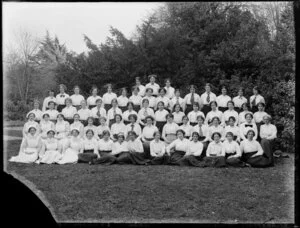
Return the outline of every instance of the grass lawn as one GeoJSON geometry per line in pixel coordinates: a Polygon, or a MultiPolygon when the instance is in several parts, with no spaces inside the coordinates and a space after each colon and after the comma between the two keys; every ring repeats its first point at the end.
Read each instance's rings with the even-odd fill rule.
{"type": "Polygon", "coordinates": [[[17,137],[23,137],[22,132],[23,131],[10,129],[5,129],[4,132],[5,135],[17,137]]]}
{"type": "MultiPolygon", "coordinates": [[[[7,171],[16,173],[34,183],[39,190],[43,192],[52,207],[58,222],[69,221],[93,221],[106,222],[110,221],[131,222],[217,222],[258,223],[294,223],[294,158],[293,154],[288,158],[281,158],[276,161],[276,166],[266,169],[242,168],[197,168],[189,167],[114,165],[110,166],[90,166],[85,164],[67,165],[44,165],[7,163],[7,171]]],[[[8,158],[18,153],[20,140],[7,142],[8,158]]]]}

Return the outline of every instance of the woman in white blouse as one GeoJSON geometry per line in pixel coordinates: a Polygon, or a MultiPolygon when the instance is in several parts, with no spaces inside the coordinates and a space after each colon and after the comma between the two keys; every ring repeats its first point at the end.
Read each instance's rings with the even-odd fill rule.
{"type": "Polygon", "coordinates": [[[190,85],[189,89],[190,91],[184,98],[185,110],[185,114],[188,115],[192,110],[193,112],[194,107],[192,106],[195,104],[199,104],[198,109],[201,104],[201,99],[199,95],[199,94],[196,93],[196,86],[194,85],[190,85]]]}
{"type": "Polygon", "coordinates": [[[86,132],[86,136],[83,141],[83,149],[78,155],[78,163],[87,163],[91,162],[98,157],[100,157],[100,156],[98,152],[98,145],[97,141],[94,136],[95,132],[91,129],[88,129],[86,132]]]}
{"type": "Polygon", "coordinates": [[[162,139],[166,142],[164,143],[168,144],[172,143],[175,139],[176,141],[177,135],[177,131],[179,128],[179,126],[175,123],[173,121],[173,115],[171,114],[169,114],[165,117],[167,118],[167,122],[164,126],[162,132],[162,139]]]}
{"type": "Polygon", "coordinates": [[[97,140],[99,139],[98,134],[98,130],[97,126],[94,125],[94,118],[92,117],[88,117],[87,122],[87,126],[84,127],[84,136],[85,138],[88,130],[92,130],[94,134],[94,138],[97,140]]]}
{"type": "Polygon", "coordinates": [[[149,101],[148,99],[144,99],[142,105],[143,107],[139,110],[138,115],[140,122],[141,127],[145,126],[146,122],[146,117],[150,115],[150,117],[151,115],[154,119],[155,117],[153,109],[149,108],[149,101]]]}
{"type": "Polygon", "coordinates": [[[133,114],[132,113],[129,117],[130,123],[126,125],[125,138],[127,138],[128,134],[130,131],[134,131],[136,134],[138,138],[139,139],[140,139],[142,134],[142,130],[140,126],[137,122],[137,115],[133,114]]]}
{"type": "Polygon", "coordinates": [[[77,110],[73,105],[72,107],[72,102],[71,98],[66,98],[65,101],[66,105],[65,109],[64,107],[61,113],[64,115],[65,120],[69,122],[69,124],[72,124],[74,120],[73,119],[74,114],[78,113],[77,112],[77,110]]]}
{"type": "Polygon", "coordinates": [[[35,120],[35,114],[33,113],[28,113],[27,115],[28,121],[24,124],[22,132],[23,133],[23,137],[24,137],[28,134],[29,130],[30,127],[34,127],[36,130],[35,134],[39,134],[41,130],[40,131],[40,126],[35,120]]]}
{"type": "Polygon", "coordinates": [[[197,116],[199,116],[199,115],[203,116],[204,119],[205,117],[205,116],[203,112],[201,110],[200,112],[200,107],[198,103],[194,103],[193,106],[193,110],[190,112],[189,112],[187,116],[188,116],[190,123],[191,126],[193,126],[197,125],[197,116]]]}
{"type": "Polygon", "coordinates": [[[155,131],[153,135],[154,138],[155,139],[150,142],[150,148],[151,164],[154,165],[160,165],[167,164],[169,160],[169,156],[166,152],[165,142],[164,144],[164,142],[160,140],[161,136],[161,134],[159,131],[155,131]]]}
{"type": "Polygon", "coordinates": [[[174,117],[174,121],[178,126],[182,125],[182,119],[185,115],[185,113],[181,111],[181,107],[180,104],[175,104],[174,107],[174,112],[172,113],[174,117]]]}
{"type": "Polygon", "coordinates": [[[115,122],[111,127],[112,140],[115,141],[117,141],[119,133],[121,133],[125,135],[126,131],[126,127],[124,123],[122,121],[122,116],[118,114],[116,114],[115,117],[115,122]]]}
{"type": "Polygon", "coordinates": [[[272,157],[265,154],[259,142],[254,139],[255,132],[251,129],[247,132],[247,139],[243,140],[240,145],[240,147],[242,155],[242,161],[243,161],[251,165],[251,167],[257,167],[261,168],[266,167],[273,166],[273,161],[272,157]]]}
{"type": "Polygon", "coordinates": [[[63,108],[65,108],[66,104],[65,106],[65,99],[70,97],[68,96],[70,95],[66,94],[67,89],[65,85],[64,84],[60,84],[59,87],[59,92],[56,96],[57,110],[59,112],[61,112],[63,108]]]}
{"type": "MultiPolygon", "coordinates": [[[[138,115],[138,113],[134,110],[134,106],[133,102],[129,101],[127,104],[127,110],[124,112],[123,112],[122,116],[124,124],[126,125],[130,123],[129,118],[130,115],[133,114],[138,115]]],[[[139,120],[137,120],[137,123],[139,123],[139,120]]]]}
{"type": "MultiPolygon", "coordinates": [[[[138,88],[138,95],[142,97],[145,96],[145,85],[144,87],[141,83],[140,77],[136,77],[135,80],[135,85],[134,87],[138,88]]],[[[136,111],[138,112],[137,109],[136,111]]]]}
{"type": "Polygon", "coordinates": [[[113,143],[111,156],[112,155],[116,157],[116,158],[115,162],[119,164],[131,164],[132,162],[131,156],[128,148],[128,144],[126,140],[125,142],[125,136],[123,133],[119,133],[118,135],[118,139],[117,141],[113,143]]]}
{"type": "Polygon", "coordinates": [[[236,120],[235,117],[231,116],[230,118],[229,116],[228,124],[229,125],[225,126],[224,131],[225,137],[228,131],[229,132],[233,133],[233,140],[239,143],[240,141],[240,129],[239,127],[235,125],[236,120]]]}
{"type": "Polygon", "coordinates": [[[146,124],[143,129],[142,132],[141,141],[142,139],[144,150],[144,151],[148,156],[150,153],[150,143],[153,139],[153,136],[156,131],[158,131],[158,128],[154,125],[153,124],[154,118],[152,116],[148,116],[144,119],[146,120],[146,124]]]}
{"type": "Polygon", "coordinates": [[[70,132],[70,125],[66,120],[65,122],[63,114],[59,113],[57,116],[57,123],[55,125],[55,133],[56,131],[55,137],[58,141],[62,148],[64,146],[67,141],[67,137],[69,136],[70,132]]]}
{"type": "Polygon", "coordinates": [[[58,112],[55,108],[56,103],[53,101],[49,101],[48,105],[48,109],[43,113],[45,114],[46,112],[49,116],[50,120],[51,121],[55,124],[57,120],[57,116],[58,112]]]}
{"type": "Polygon", "coordinates": [[[210,129],[208,125],[204,124],[204,118],[202,116],[198,116],[197,119],[198,123],[197,125],[193,127],[193,132],[197,132],[199,136],[198,137],[198,141],[200,141],[203,145],[203,154],[202,152],[201,157],[205,156],[206,151],[209,143],[210,141],[210,129]]]}
{"type": "Polygon", "coordinates": [[[112,101],[113,99],[117,99],[117,95],[116,94],[112,92],[112,84],[108,84],[106,85],[107,91],[103,96],[104,109],[105,109],[107,113],[112,107],[112,101]]]}
{"type": "Polygon", "coordinates": [[[125,88],[121,88],[121,94],[117,99],[118,104],[118,108],[120,108],[122,112],[122,113],[126,111],[128,102],[130,100],[127,97],[127,89],[125,88]]]}
{"type": "Polygon", "coordinates": [[[118,109],[118,104],[117,99],[112,99],[112,103],[111,101],[112,106],[108,111],[107,113],[108,125],[110,128],[115,122],[115,117],[117,114],[122,116],[122,111],[119,107],[118,109]]]}
{"type": "Polygon", "coordinates": [[[179,125],[179,129],[182,129],[185,133],[185,138],[189,139],[191,137],[193,130],[193,126],[191,126],[189,122],[189,118],[187,116],[183,116],[182,121],[183,123],[180,127],[179,125]]]}
{"type": "Polygon", "coordinates": [[[234,107],[235,111],[237,111],[239,113],[243,111],[242,104],[243,106],[243,104],[248,102],[247,98],[246,98],[242,95],[244,94],[244,90],[243,88],[239,88],[238,92],[238,96],[234,97],[232,101],[233,101],[235,105],[235,109],[234,107]]]}
{"type": "Polygon", "coordinates": [[[166,90],[166,96],[170,99],[172,99],[175,95],[175,90],[171,85],[171,79],[169,78],[168,77],[165,81],[165,85],[164,89],[166,90]]]}
{"type": "Polygon", "coordinates": [[[260,133],[259,135],[260,127],[263,123],[264,125],[263,117],[267,115],[269,115],[264,111],[265,107],[265,104],[260,102],[260,103],[257,104],[258,111],[253,114],[253,118],[256,124],[258,132],[258,141],[260,141],[260,133]]]}
{"type": "Polygon", "coordinates": [[[152,108],[154,110],[156,100],[154,96],[152,95],[153,91],[153,89],[152,88],[148,88],[147,87],[146,92],[145,96],[142,99],[142,104],[143,104],[145,99],[147,99],[149,104],[149,108],[152,108]]]}
{"type": "Polygon", "coordinates": [[[185,133],[183,130],[180,129],[176,131],[177,139],[175,140],[166,147],[166,150],[169,156],[170,156],[169,160],[167,164],[170,165],[180,165],[180,161],[183,157],[188,151],[190,143],[190,141],[184,137],[185,133]]]}
{"type": "Polygon", "coordinates": [[[34,110],[29,111],[27,115],[25,116],[28,117],[29,113],[34,113],[35,115],[34,122],[35,120],[38,124],[42,118],[43,113],[39,108],[39,102],[36,98],[33,103],[34,108],[32,109],[34,110]]]}
{"type": "Polygon", "coordinates": [[[99,126],[100,122],[100,118],[103,117],[107,117],[107,113],[105,109],[102,106],[102,99],[100,98],[96,100],[96,107],[92,108],[91,111],[91,115],[94,119],[94,124],[95,126],[99,126]]]}
{"type": "Polygon", "coordinates": [[[272,165],[274,162],[273,153],[273,149],[274,139],[277,138],[277,129],[275,125],[271,124],[271,116],[269,115],[265,115],[263,118],[264,123],[260,128],[260,134],[261,142],[260,142],[265,155],[270,158],[272,165]]]}
{"type": "Polygon", "coordinates": [[[224,167],[226,166],[225,157],[225,149],[221,141],[221,134],[218,132],[214,132],[212,135],[212,137],[213,141],[209,143],[206,153],[206,157],[204,157],[205,165],[205,166],[210,167],[224,167]]]}
{"type": "Polygon", "coordinates": [[[260,90],[256,85],[253,89],[253,94],[250,98],[250,105],[252,113],[256,113],[254,112],[258,111],[258,106],[257,108],[258,103],[262,102],[263,103],[265,104],[265,100],[263,96],[260,95],[260,90]]]}
{"type": "Polygon", "coordinates": [[[166,117],[169,113],[164,107],[164,103],[165,102],[162,101],[158,102],[157,107],[158,105],[158,109],[155,113],[155,124],[157,128],[158,128],[160,132],[162,132],[163,126],[166,124],[167,120],[166,122],[166,117]]]}
{"type": "Polygon", "coordinates": [[[178,89],[175,90],[175,95],[170,101],[170,109],[173,110],[176,108],[173,106],[178,105],[180,106],[180,110],[184,112],[185,112],[185,101],[184,99],[180,97],[180,90],[178,89]]]}
{"type": "Polygon", "coordinates": [[[93,86],[91,90],[91,97],[90,95],[87,99],[87,105],[90,110],[95,107],[96,107],[96,102],[98,99],[102,99],[98,94],[98,88],[95,86],[93,86]]]}
{"type": "Polygon", "coordinates": [[[140,91],[139,87],[135,86],[133,87],[132,88],[132,96],[130,96],[129,101],[133,103],[133,108],[135,112],[138,112],[140,110],[142,102],[142,97],[143,96],[139,95],[139,91],[140,91]]]}
{"type": "Polygon", "coordinates": [[[213,117],[217,116],[221,121],[223,118],[223,112],[219,111],[217,107],[217,102],[215,101],[211,101],[213,102],[210,102],[211,111],[208,112],[205,119],[205,124],[210,125],[211,125],[213,117]]]}
{"type": "Polygon", "coordinates": [[[42,140],[45,140],[47,137],[47,132],[50,130],[54,130],[55,126],[53,122],[50,121],[50,117],[49,114],[45,113],[44,115],[43,113],[43,119],[41,120],[39,129],[41,130],[41,136],[42,140]]]}
{"type": "Polygon", "coordinates": [[[231,101],[231,97],[227,95],[227,90],[225,86],[223,86],[221,90],[221,92],[222,94],[217,97],[216,100],[216,101],[218,105],[218,110],[222,112],[224,112],[228,109],[227,105],[228,101],[231,101]]]}
{"type": "Polygon", "coordinates": [[[79,137],[83,138],[84,136],[84,125],[80,122],[80,118],[79,114],[75,113],[73,117],[74,121],[70,126],[70,129],[77,129],[79,132],[79,137]]]}
{"type": "Polygon", "coordinates": [[[49,108],[48,105],[50,101],[52,101],[56,103],[56,99],[54,95],[54,91],[53,90],[49,90],[48,92],[49,96],[45,98],[43,102],[42,111],[44,112],[49,108]]]}
{"type": "Polygon", "coordinates": [[[189,142],[189,146],[187,152],[183,157],[183,158],[179,160],[179,164],[182,166],[187,166],[204,167],[205,165],[201,158],[201,155],[203,151],[203,144],[198,140],[199,136],[200,135],[196,132],[193,132],[192,137],[192,141],[189,142]]]}
{"type": "Polygon", "coordinates": [[[212,124],[209,128],[209,140],[212,141],[213,141],[213,137],[212,137],[215,132],[218,132],[221,136],[220,140],[223,141],[224,141],[225,137],[224,132],[224,127],[219,123],[221,123],[220,119],[216,116],[212,118],[212,124]]]}
{"type": "Polygon", "coordinates": [[[201,101],[203,106],[202,110],[205,115],[207,115],[208,112],[211,111],[210,102],[215,101],[216,101],[216,96],[211,90],[211,85],[210,83],[206,83],[205,87],[205,91],[201,96],[201,101]]]}
{"type": "Polygon", "coordinates": [[[254,139],[255,141],[257,138],[257,127],[255,123],[253,123],[253,117],[252,113],[246,113],[245,115],[245,119],[246,121],[244,123],[240,124],[239,129],[240,127],[240,136],[241,140],[245,140],[246,139],[246,135],[249,130],[251,129],[255,132],[254,139]]]}
{"type": "MultiPolygon", "coordinates": [[[[228,123],[229,117],[233,116],[237,121],[238,118],[238,114],[234,109],[234,103],[232,101],[228,101],[227,106],[228,106],[228,110],[227,110],[223,113],[223,117],[222,124],[224,126],[228,125],[228,123]]],[[[237,125],[237,122],[236,120],[235,125],[237,125]]]]}
{"type": "Polygon", "coordinates": [[[129,133],[128,131],[128,137],[129,139],[127,143],[130,154],[132,164],[139,165],[145,165],[150,162],[150,158],[149,160],[148,157],[144,152],[143,144],[142,143],[140,139],[139,139],[134,131],[130,131],[129,133]]]}
{"type": "MultiPolygon", "coordinates": [[[[242,112],[239,113],[239,115],[238,124],[240,125],[245,122],[246,122],[245,117],[245,116],[247,113],[251,113],[253,116],[253,114],[250,110],[249,112],[250,108],[250,107],[248,103],[243,103],[241,107],[242,107],[242,112]]],[[[255,123],[254,119],[252,119],[252,122],[255,123]]]]}
{"type": "Polygon", "coordinates": [[[73,106],[77,109],[77,111],[80,109],[81,105],[80,105],[82,100],[84,100],[84,98],[80,93],[80,88],[77,84],[75,87],[74,85],[74,94],[70,96],[70,97],[72,101],[73,106]]]}
{"type": "Polygon", "coordinates": [[[154,109],[157,110],[158,108],[158,103],[160,102],[164,102],[162,103],[165,109],[169,109],[170,107],[169,103],[170,101],[169,97],[166,96],[166,90],[164,88],[160,88],[159,91],[159,95],[160,96],[156,97],[155,101],[155,105],[154,109]]]}
{"type": "Polygon", "coordinates": [[[156,97],[158,96],[158,91],[160,87],[157,83],[155,83],[157,76],[153,74],[148,76],[150,82],[147,85],[146,83],[145,89],[146,87],[146,92],[147,94],[147,89],[150,88],[152,89],[153,96],[156,97]]]}
{"type": "Polygon", "coordinates": [[[81,103],[81,109],[79,109],[77,113],[79,114],[81,123],[85,126],[87,126],[87,119],[92,116],[92,113],[90,109],[88,109],[87,104],[85,100],[82,100],[81,103]]]}
{"type": "Polygon", "coordinates": [[[223,146],[225,150],[225,154],[226,164],[230,166],[237,167],[245,167],[246,165],[246,163],[245,163],[240,160],[241,156],[241,152],[239,144],[235,141],[233,139],[234,135],[232,132],[228,131],[226,134],[226,139],[223,143],[223,146]]]}
{"type": "Polygon", "coordinates": [[[99,139],[102,139],[103,138],[103,134],[105,130],[106,131],[110,132],[110,129],[108,125],[107,124],[106,118],[104,117],[100,117],[100,124],[97,128],[97,134],[99,139]]]}

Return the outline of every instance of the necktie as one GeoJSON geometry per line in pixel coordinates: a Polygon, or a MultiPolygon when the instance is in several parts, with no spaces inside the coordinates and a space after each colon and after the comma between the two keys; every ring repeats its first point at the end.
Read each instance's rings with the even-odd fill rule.
{"type": "Polygon", "coordinates": [[[144,116],[148,116],[147,109],[145,109],[144,116]]]}
{"type": "Polygon", "coordinates": [[[242,96],[240,96],[239,99],[242,99],[242,96]]]}
{"type": "Polygon", "coordinates": [[[257,98],[256,94],[255,96],[251,103],[252,105],[253,108],[256,104],[256,96],[257,98]]]}
{"type": "Polygon", "coordinates": [[[100,111],[99,108],[96,114],[99,118],[100,116],[100,111]]]}
{"type": "Polygon", "coordinates": [[[245,127],[252,127],[252,124],[245,124],[245,127]]]}
{"type": "Polygon", "coordinates": [[[194,102],[194,93],[192,93],[191,96],[190,102],[193,106],[194,102]]]}
{"type": "Polygon", "coordinates": [[[134,131],[134,124],[131,124],[131,131],[134,131]]]}
{"type": "Polygon", "coordinates": [[[202,137],[203,135],[202,126],[199,126],[199,136],[202,137]]]}
{"type": "Polygon", "coordinates": [[[177,97],[176,104],[179,104],[179,97],[177,97]]]}
{"type": "Polygon", "coordinates": [[[208,105],[210,102],[210,93],[207,94],[207,100],[206,98],[208,105]]]}
{"type": "Polygon", "coordinates": [[[114,108],[113,112],[114,118],[116,114],[116,110],[114,108]]]}

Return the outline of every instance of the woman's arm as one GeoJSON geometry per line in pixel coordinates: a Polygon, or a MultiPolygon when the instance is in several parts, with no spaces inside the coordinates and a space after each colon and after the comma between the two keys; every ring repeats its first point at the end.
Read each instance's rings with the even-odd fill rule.
{"type": "Polygon", "coordinates": [[[264,152],[259,142],[255,141],[257,148],[258,152],[251,156],[251,157],[255,157],[258,156],[263,155],[264,152]]]}
{"type": "Polygon", "coordinates": [[[175,148],[176,144],[176,140],[174,140],[171,144],[166,147],[166,150],[168,154],[170,154],[170,150],[173,148],[175,148]]]}
{"type": "Polygon", "coordinates": [[[166,125],[164,125],[162,132],[162,138],[165,139],[163,140],[167,142],[168,141],[165,134],[166,134],[166,125]]]}
{"type": "Polygon", "coordinates": [[[211,143],[209,143],[209,144],[206,151],[206,156],[209,157],[210,157],[211,149],[211,143]]]}
{"type": "Polygon", "coordinates": [[[233,156],[235,157],[241,157],[241,150],[239,145],[238,144],[237,142],[235,145],[236,153],[237,154],[233,156]]]}
{"type": "Polygon", "coordinates": [[[268,140],[272,140],[276,138],[277,138],[277,129],[275,125],[273,125],[272,128],[272,135],[267,137],[268,140]]]}

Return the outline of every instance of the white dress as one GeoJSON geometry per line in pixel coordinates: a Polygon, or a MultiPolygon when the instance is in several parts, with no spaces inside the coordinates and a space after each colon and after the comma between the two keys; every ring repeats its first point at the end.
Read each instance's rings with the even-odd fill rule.
{"type": "Polygon", "coordinates": [[[35,162],[38,158],[38,153],[39,153],[38,149],[42,142],[40,136],[34,135],[36,136],[27,135],[29,136],[24,137],[24,139],[21,145],[19,153],[17,156],[11,157],[10,162],[30,163],[31,163],[35,162]]]}
{"type": "Polygon", "coordinates": [[[77,137],[71,137],[68,142],[67,147],[68,147],[62,155],[62,158],[56,163],[61,164],[66,164],[70,163],[72,164],[77,163],[78,159],[78,155],[83,148],[83,141],[81,138],[77,137]]]}
{"type": "Polygon", "coordinates": [[[44,122],[46,121],[42,121],[40,122],[41,136],[43,140],[44,138],[44,141],[47,137],[47,132],[50,130],[54,130],[54,123],[50,121],[44,122]]]}
{"type": "Polygon", "coordinates": [[[60,142],[58,143],[62,146],[64,146],[67,141],[67,138],[70,130],[70,126],[69,122],[65,121],[57,121],[57,123],[55,125],[55,129],[56,133],[55,138],[60,142]]]}
{"type": "Polygon", "coordinates": [[[39,163],[44,163],[49,164],[56,163],[60,160],[62,156],[60,152],[59,140],[58,142],[58,140],[54,138],[50,139],[49,138],[45,140],[43,144],[43,148],[42,151],[44,151],[44,155],[43,153],[40,157],[39,163]]]}

